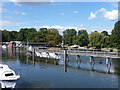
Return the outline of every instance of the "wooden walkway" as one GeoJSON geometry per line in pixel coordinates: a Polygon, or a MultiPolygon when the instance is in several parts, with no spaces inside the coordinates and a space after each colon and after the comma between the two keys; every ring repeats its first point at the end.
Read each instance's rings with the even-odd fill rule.
{"type": "MultiPolygon", "coordinates": [[[[92,51],[86,51],[72,50],[67,50],[66,53],[67,55],[71,55],[84,56],[88,56],[97,57],[101,57],[114,58],[119,58],[120,60],[120,53],[116,52],[106,52],[92,51]]],[[[35,49],[35,48],[31,51],[34,52],[32,51],[39,52],[43,52],[50,53],[61,54],[65,54],[65,50],[55,50],[43,49],[39,50],[41,49],[35,49]]]]}

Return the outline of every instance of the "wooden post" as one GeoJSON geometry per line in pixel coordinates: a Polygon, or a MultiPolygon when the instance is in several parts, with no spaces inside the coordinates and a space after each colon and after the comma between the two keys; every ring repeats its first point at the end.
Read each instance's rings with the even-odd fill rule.
{"type": "Polygon", "coordinates": [[[92,64],[92,56],[90,56],[90,64],[92,64]]]}
{"type": "Polygon", "coordinates": [[[106,59],[106,66],[108,67],[109,58],[107,56],[106,59]]]}
{"type": "Polygon", "coordinates": [[[66,62],[67,58],[67,50],[64,50],[64,62],[66,62]]]}
{"type": "Polygon", "coordinates": [[[35,49],[33,49],[33,64],[35,67],[35,49]]]}
{"type": "Polygon", "coordinates": [[[18,47],[18,51],[20,54],[20,47],[18,47]]]}
{"type": "Polygon", "coordinates": [[[48,63],[48,60],[46,58],[46,63],[48,63]]]}
{"type": "Polygon", "coordinates": [[[35,50],[35,49],[33,49],[33,60],[34,62],[35,50]]]}
{"type": "Polygon", "coordinates": [[[76,54],[76,62],[78,62],[78,56],[76,54]]]}
{"type": "Polygon", "coordinates": [[[69,62],[69,55],[67,53],[66,59],[67,57],[67,62],[69,62]]]}
{"type": "Polygon", "coordinates": [[[64,72],[67,72],[67,61],[66,63],[67,55],[67,50],[64,50],[64,72]]]}
{"type": "Polygon", "coordinates": [[[110,73],[111,63],[111,58],[106,57],[106,63],[107,69],[107,73],[110,73]]]}
{"type": "Polygon", "coordinates": [[[80,68],[81,60],[80,56],[78,54],[76,58],[76,59],[78,67],[79,68],[80,68]]]}
{"type": "Polygon", "coordinates": [[[117,51],[117,55],[119,58],[119,51],[117,51]]]}
{"type": "Polygon", "coordinates": [[[92,56],[90,56],[90,64],[92,71],[94,68],[94,63],[95,65],[94,57],[92,56]]]}

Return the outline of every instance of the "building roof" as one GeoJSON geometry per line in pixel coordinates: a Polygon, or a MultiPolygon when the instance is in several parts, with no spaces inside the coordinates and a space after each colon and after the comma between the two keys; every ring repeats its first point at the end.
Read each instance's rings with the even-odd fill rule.
{"type": "Polygon", "coordinates": [[[9,43],[14,43],[14,41],[10,41],[9,43]]]}
{"type": "Polygon", "coordinates": [[[13,41],[17,44],[21,44],[21,41],[13,41]]]}

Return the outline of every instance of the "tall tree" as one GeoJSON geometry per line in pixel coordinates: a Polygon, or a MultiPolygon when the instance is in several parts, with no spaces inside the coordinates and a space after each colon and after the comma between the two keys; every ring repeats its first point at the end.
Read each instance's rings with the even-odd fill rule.
{"type": "Polygon", "coordinates": [[[27,41],[27,37],[31,42],[34,40],[30,40],[35,38],[35,36],[36,32],[37,33],[36,29],[32,28],[21,28],[19,32],[18,39],[18,40],[23,41],[27,41]]]}
{"type": "Polygon", "coordinates": [[[86,35],[88,38],[88,34],[86,30],[79,30],[78,32],[78,36],[80,36],[82,34],[86,35]]]}
{"type": "Polygon", "coordinates": [[[51,28],[52,29],[48,29],[46,37],[46,40],[49,46],[55,46],[59,44],[61,44],[62,40],[61,34],[60,36],[59,33],[57,29],[51,28]]]}
{"type": "Polygon", "coordinates": [[[108,32],[104,30],[104,31],[101,32],[102,34],[108,36],[108,32]]]}
{"type": "Polygon", "coordinates": [[[64,43],[69,45],[73,45],[73,37],[76,36],[77,32],[75,29],[66,29],[63,33],[64,43]]]}
{"type": "Polygon", "coordinates": [[[116,22],[112,31],[112,35],[110,36],[111,44],[112,47],[119,48],[120,50],[120,21],[116,22]]]}
{"type": "Polygon", "coordinates": [[[35,42],[46,42],[45,39],[44,34],[40,32],[38,32],[35,36],[35,42]]]}
{"type": "Polygon", "coordinates": [[[90,46],[92,46],[100,48],[101,46],[101,44],[102,34],[101,34],[97,32],[93,32],[90,34],[89,43],[90,41],[90,46]]]}
{"type": "Polygon", "coordinates": [[[83,46],[87,46],[89,42],[88,35],[88,34],[86,30],[79,30],[78,33],[78,45],[83,46]]]}

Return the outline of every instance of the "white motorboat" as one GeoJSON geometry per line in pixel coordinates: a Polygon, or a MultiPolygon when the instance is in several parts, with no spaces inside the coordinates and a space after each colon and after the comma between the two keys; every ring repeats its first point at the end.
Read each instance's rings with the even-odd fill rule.
{"type": "Polygon", "coordinates": [[[59,55],[58,55],[54,53],[49,53],[50,58],[52,58],[59,59],[59,55]]]}
{"type": "Polygon", "coordinates": [[[20,75],[16,75],[14,71],[10,69],[7,65],[1,64],[0,65],[0,80],[16,80],[20,78],[20,75]]]}
{"type": "Polygon", "coordinates": [[[2,48],[5,49],[8,47],[5,45],[3,45],[2,48]]]}
{"type": "Polygon", "coordinates": [[[48,57],[48,54],[46,52],[42,52],[42,57],[48,58],[46,57],[48,57]]]}

